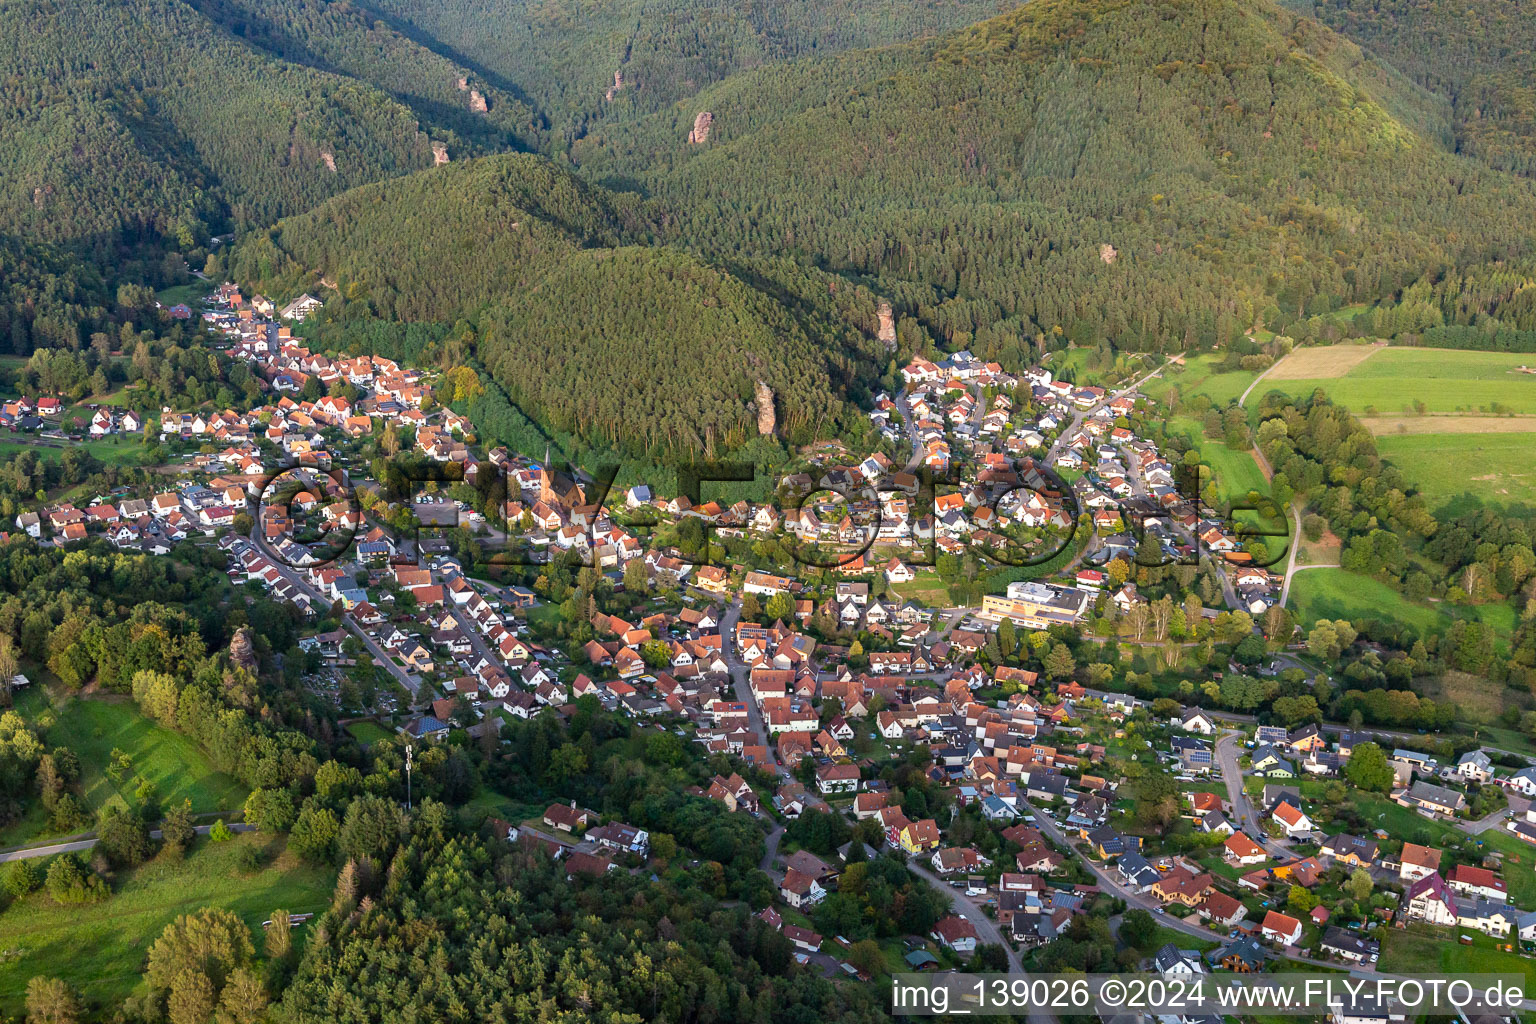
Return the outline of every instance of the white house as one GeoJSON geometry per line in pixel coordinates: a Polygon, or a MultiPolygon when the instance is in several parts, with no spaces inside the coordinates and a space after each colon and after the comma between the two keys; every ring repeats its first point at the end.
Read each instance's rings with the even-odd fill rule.
{"type": "Polygon", "coordinates": [[[1528,767],[1514,773],[1505,781],[1508,788],[1527,797],[1536,797],[1536,767],[1528,767]]]}
{"type": "Polygon", "coordinates": [[[1186,731],[1193,732],[1203,735],[1212,735],[1216,730],[1216,723],[1206,712],[1198,708],[1184,709],[1180,721],[1180,728],[1186,731]]]}
{"type": "Polygon", "coordinates": [[[1403,900],[1408,918],[1444,926],[1454,926],[1458,919],[1456,900],[1439,874],[1429,874],[1413,883],[1404,895],[1403,900]]]}
{"type": "Polygon", "coordinates": [[[1299,835],[1310,834],[1314,828],[1314,824],[1306,814],[1294,805],[1283,800],[1277,805],[1272,813],[1272,817],[1284,830],[1288,837],[1294,838],[1299,835]]]}
{"type": "Polygon", "coordinates": [[[1470,751],[1462,756],[1456,765],[1456,772],[1464,780],[1482,783],[1489,781],[1493,778],[1492,762],[1489,756],[1480,749],[1470,751]]]}

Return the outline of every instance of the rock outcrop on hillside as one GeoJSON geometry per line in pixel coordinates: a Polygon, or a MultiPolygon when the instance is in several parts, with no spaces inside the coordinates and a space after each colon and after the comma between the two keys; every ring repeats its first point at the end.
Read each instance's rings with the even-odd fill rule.
{"type": "Polygon", "coordinates": [[[774,406],[774,392],[765,382],[757,381],[755,388],[755,397],[754,404],[756,412],[758,430],[760,435],[765,436],[773,434],[776,428],[776,414],[774,406]]]}
{"type": "Polygon", "coordinates": [[[896,348],[896,335],[892,304],[887,300],[882,299],[877,308],[878,327],[877,332],[877,339],[888,348],[896,348]]]}
{"type": "Polygon", "coordinates": [[[706,142],[712,129],[714,117],[711,111],[702,111],[696,116],[687,140],[689,144],[702,144],[706,142]]]}
{"type": "Polygon", "coordinates": [[[237,667],[255,673],[258,665],[253,635],[249,627],[243,626],[237,630],[230,643],[229,650],[231,663],[237,667]]]}

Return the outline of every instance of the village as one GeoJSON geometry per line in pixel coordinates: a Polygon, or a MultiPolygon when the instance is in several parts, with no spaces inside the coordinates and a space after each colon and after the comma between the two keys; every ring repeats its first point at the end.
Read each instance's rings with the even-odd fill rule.
{"type": "MultiPolygon", "coordinates": [[[[1391,929],[1437,929],[1438,941],[1491,941],[1508,952],[1536,949],[1536,767],[1478,746],[1443,767],[1412,734],[1307,725],[1285,727],[1200,709],[1195,685],[1183,701],[1145,699],[1003,664],[989,653],[1105,620],[1123,644],[1153,643],[1161,614],[1130,577],[1143,558],[1205,560],[1218,579],[1225,608],[1193,607],[1189,626],[1257,634],[1285,581],[1250,558],[1235,527],[1183,489],[1177,467],[1130,425],[1146,401],[1135,388],[1077,387],[1036,368],[1015,378],[962,352],[936,364],[919,357],[900,372],[906,389],[877,397],[871,416],[887,444],[874,454],[821,445],[763,502],[694,501],[637,484],[601,495],[593,478],[533,453],[478,446],[473,424],[433,397],[438,375],[373,357],[313,353],[292,329],[316,304],[300,300],[283,309],[224,284],[200,314],[229,354],[259,375],[267,401],[240,412],[163,412],[158,424],[105,408],[88,425],[91,435],[150,431],[185,446],[161,490],[41,506],[16,516],[18,530],[60,546],[100,536],[121,549],[163,555],[185,541],[222,550],[230,582],[290,606],[305,625],[299,647],[315,659],[309,682],[348,716],[416,745],[446,741],[455,730],[492,745],[508,721],[571,713],[589,697],[647,728],[682,736],[728,767],[695,794],[761,823],[777,898],[759,914],[828,974],[853,972],[838,938],[815,930],[816,907],[836,889],[852,848],[899,851],[913,872],[946,892],[953,912],[899,954],[912,971],[961,967],[982,945],[1003,948],[1009,969],[1025,971],[1094,906],[1150,912],[1164,941],[1146,961],[1163,974],[1262,970],[1280,961],[1371,970],[1391,929]],[[923,599],[940,559],[1015,551],[1033,568],[966,605],[923,599]],[[397,498],[360,455],[383,430],[408,441],[404,450],[449,472],[397,498]],[[550,625],[570,611],[548,595],[553,572],[568,562],[612,600],[579,607],[580,642],[562,642],[550,625]],[[683,549],[690,531],[734,554],[762,538],[786,538],[830,561],[755,565],[683,549]],[[831,814],[849,839],[833,851],[779,850],[803,818],[831,814]],[[515,555],[515,575],[487,571],[464,545],[467,536],[485,553],[515,555]],[[477,505],[469,488],[494,476],[506,484],[496,508],[477,505]],[[383,674],[366,694],[347,693],[360,662],[383,674]],[[902,788],[888,781],[898,764],[917,777],[902,788]]],[[[500,822],[507,839],[544,845],[578,874],[637,868],[647,853],[646,831],[557,802],[536,822],[500,822]]],[[[7,417],[57,417],[58,400],[43,396],[6,405],[7,417]]],[[[1282,648],[1256,671],[1311,671],[1282,648]]]]}

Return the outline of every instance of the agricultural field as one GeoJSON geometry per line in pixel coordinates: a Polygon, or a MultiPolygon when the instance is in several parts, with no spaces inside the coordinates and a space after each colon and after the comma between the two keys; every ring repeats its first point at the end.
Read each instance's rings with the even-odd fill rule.
{"type": "MultiPolygon", "coordinates": [[[[322,911],[330,900],[333,882],[330,870],[308,865],[283,850],[282,844],[249,832],[227,842],[216,844],[202,836],[183,860],[161,856],[118,877],[111,899],[89,907],[60,906],[39,891],[0,910],[0,1014],[21,1014],[27,979],[37,976],[61,977],[97,1005],[117,1005],[138,987],[148,948],[175,917],[211,906],[236,910],[250,927],[259,953],[262,923],[277,908],[296,913],[322,911]],[[259,867],[246,868],[247,848],[260,852],[259,867]]],[[[304,928],[295,931],[295,942],[304,941],[304,928]]]]}
{"type": "Polygon", "coordinates": [[[1278,390],[1302,399],[1322,388],[1333,401],[1361,417],[1434,414],[1536,414],[1536,374],[1519,372],[1518,367],[1536,364],[1536,358],[1528,354],[1416,348],[1379,348],[1356,346],[1336,346],[1294,353],[1285,362],[1303,356],[1297,367],[1317,366],[1316,377],[1290,377],[1284,364],[1261,383],[1259,391],[1278,390]],[[1368,358],[1357,358],[1362,350],[1368,358]]]}
{"type": "MultiPolygon", "coordinates": [[[[231,811],[241,809],[249,790],[230,777],[214,770],[201,750],[190,739],[149,721],[126,699],[71,697],[58,707],[46,710],[44,693],[37,688],[16,705],[29,722],[40,722],[49,710],[56,720],[45,730],[48,747],[62,746],[72,749],[81,761],[81,798],[93,814],[111,803],[123,805],[141,778],[152,783],[165,806],[190,800],[194,812],[231,811]],[[132,766],[115,781],[106,771],[114,748],[130,756],[132,766]]],[[[46,817],[36,811],[0,832],[0,845],[18,845],[46,835],[46,817]]]]}
{"type": "MultiPolygon", "coordinates": [[[[1536,504],[1536,468],[1530,456],[1536,449],[1536,432],[1518,433],[1411,433],[1378,435],[1377,446],[1380,454],[1410,478],[1438,513],[1459,513],[1477,505],[1536,504]]],[[[1532,421],[1497,421],[1533,425],[1532,421]]]]}
{"type": "Polygon", "coordinates": [[[1343,376],[1377,353],[1384,350],[1383,345],[1339,344],[1328,346],[1298,348],[1277,363],[1265,377],[1265,381],[1308,380],[1343,376]]]}

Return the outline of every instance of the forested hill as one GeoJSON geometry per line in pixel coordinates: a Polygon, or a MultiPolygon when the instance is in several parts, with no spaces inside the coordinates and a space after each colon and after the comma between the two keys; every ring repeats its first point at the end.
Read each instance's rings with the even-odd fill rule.
{"type": "Polygon", "coordinates": [[[546,118],[559,139],[579,136],[592,121],[656,110],[736,72],[797,58],[890,44],[958,28],[1016,6],[1016,0],[609,0],[364,0],[369,7],[483,71],[488,78],[525,94],[546,118]]]}
{"type": "Polygon", "coordinates": [[[648,243],[653,227],[640,215],[636,199],[593,187],[542,157],[505,153],[355,189],[242,244],[232,262],[238,279],[283,297],[308,289],[330,298],[315,327],[328,336],[376,317],[400,321],[469,322],[457,351],[475,354],[514,401],[547,427],[633,453],[721,453],[751,442],[764,429],[795,444],[811,439],[817,427],[855,427],[841,400],[877,372],[874,303],[871,293],[804,267],[764,259],[729,268],[648,243]],[[766,384],[773,396],[759,398],[757,383],[766,384]]]}
{"type": "Polygon", "coordinates": [[[452,158],[506,149],[510,143],[524,149],[537,149],[541,143],[541,116],[516,94],[499,88],[466,66],[395,30],[370,10],[348,0],[188,0],[210,20],[249,45],[275,57],[348,76],[375,86],[410,107],[420,120],[448,141],[452,158]]]}
{"type": "Polygon", "coordinates": [[[1327,24],[1391,63],[1422,85],[1453,100],[1457,144],[1461,151],[1479,158],[1496,167],[1536,177],[1536,12],[1527,0],[1286,0],[1287,5],[1327,24]]]}
{"type": "Polygon", "coordinates": [[[671,237],[714,253],[797,251],[839,272],[869,275],[946,338],[991,355],[1038,334],[1110,339],[1129,347],[1228,341],[1251,322],[1378,298],[1446,264],[1526,250],[1536,199],[1531,186],[1450,154],[1437,142],[1444,107],[1331,32],[1262,0],[1035,0],[1017,10],[938,40],[790,64],[738,75],[637,124],[603,126],[572,148],[586,175],[646,189],[663,212],[671,237]],[[707,142],[687,141],[695,115],[714,114],[707,142]]]}
{"type": "Polygon", "coordinates": [[[243,42],[184,0],[15,0],[0,6],[0,133],[7,143],[0,164],[0,230],[52,242],[92,246],[109,266],[116,244],[169,235],[186,251],[231,221],[258,225],[310,207],[349,187],[431,166],[433,139],[458,142],[449,130],[434,133],[417,112],[376,87],[342,75],[292,63],[243,42]]]}
{"type": "Polygon", "coordinates": [[[528,289],[579,247],[618,245],[622,238],[645,235],[644,224],[615,206],[609,192],[589,185],[540,156],[511,154],[459,163],[353,190],[245,242],[232,266],[238,278],[277,295],[320,289],[322,278],[354,302],[368,305],[352,313],[408,320],[451,320],[514,291],[528,289]]]}

